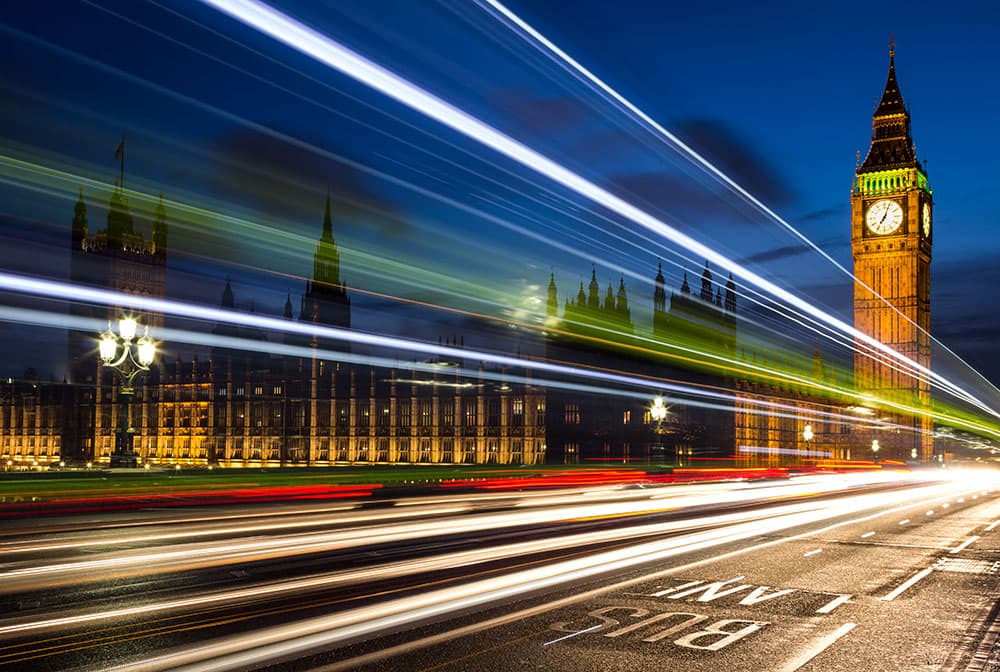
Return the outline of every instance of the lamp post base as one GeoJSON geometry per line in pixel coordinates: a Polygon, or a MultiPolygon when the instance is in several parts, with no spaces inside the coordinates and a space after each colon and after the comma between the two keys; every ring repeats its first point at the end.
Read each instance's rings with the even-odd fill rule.
{"type": "Polygon", "coordinates": [[[126,453],[113,453],[110,457],[110,468],[138,468],[138,455],[133,452],[126,453]]]}

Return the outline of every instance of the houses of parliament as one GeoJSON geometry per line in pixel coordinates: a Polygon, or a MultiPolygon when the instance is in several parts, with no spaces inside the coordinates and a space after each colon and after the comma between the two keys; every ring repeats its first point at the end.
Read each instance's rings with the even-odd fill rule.
{"type": "MultiPolygon", "coordinates": [[[[517,464],[691,460],[697,457],[736,457],[750,464],[777,464],[815,454],[839,459],[864,458],[872,437],[838,418],[853,400],[813,396],[809,389],[786,381],[806,378],[922,409],[930,406],[930,388],[901,375],[888,360],[856,355],[851,380],[839,379],[818,350],[773,359],[740,346],[737,286],[731,276],[721,276],[706,264],[693,292],[687,274],[678,288],[668,290],[661,266],[652,281],[652,326],[636,329],[624,276],[601,289],[596,266],[572,297],[560,298],[554,274],[549,277],[543,343],[545,360],[588,364],[649,377],[649,397],[611,396],[576,386],[536,382],[529,356],[521,369],[493,367],[471,357],[379,367],[336,356],[347,346],[285,332],[280,338],[298,354],[274,356],[266,348],[236,347],[270,338],[260,330],[220,322],[212,331],[219,343],[187,361],[158,361],[136,385],[132,415],[133,445],[140,462],[153,465],[324,466],[351,464],[517,464]],[[742,375],[737,368],[692,367],[675,353],[689,345],[759,369],[778,368],[795,375],[780,379],[742,375]],[[711,391],[725,402],[704,404],[696,393],[670,392],[670,414],[659,421],[651,417],[650,402],[664,379],[711,391]],[[760,412],[760,400],[783,400],[783,412],[760,412]]],[[[852,182],[850,231],[854,263],[854,320],[856,328],[928,368],[932,192],[914,150],[908,110],[902,102],[892,52],[881,102],[873,113],[872,143],[852,182]]],[[[50,466],[60,462],[110,464],[120,419],[115,378],[97,358],[96,333],[70,330],[67,349],[69,375],[63,383],[8,379],[0,388],[0,461],[9,467],[50,466]]],[[[70,239],[70,281],[145,296],[166,297],[169,215],[161,198],[152,215],[150,240],[138,229],[123,186],[116,184],[106,208],[106,227],[91,227],[91,205],[82,189],[74,206],[70,239]]],[[[283,318],[321,326],[351,328],[351,296],[342,278],[329,197],[297,316],[289,295],[283,318]]],[[[884,457],[929,460],[933,450],[928,416],[918,413],[893,419],[904,430],[880,435],[884,457]]],[[[100,323],[119,318],[115,309],[73,303],[70,315],[100,323]]],[[[233,284],[220,282],[220,308],[237,311],[233,284]]],[[[162,314],[138,314],[154,336],[165,325],[162,314]]]]}

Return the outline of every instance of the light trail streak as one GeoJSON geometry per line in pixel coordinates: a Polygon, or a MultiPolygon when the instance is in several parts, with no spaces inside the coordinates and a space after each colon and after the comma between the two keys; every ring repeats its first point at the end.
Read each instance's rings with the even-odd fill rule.
{"type": "MultiPolygon", "coordinates": [[[[753,397],[740,397],[730,392],[721,392],[668,381],[521,358],[366,333],[193,305],[0,273],[0,287],[61,300],[69,298],[110,306],[142,309],[201,320],[311,335],[462,359],[469,357],[497,364],[640,388],[640,392],[510,374],[459,368],[451,371],[469,378],[542,385],[550,387],[606,395],[628,396],[645,401],[651,388],[686,396],[681,403],[730,411],[738,397],[743,404],[756,407],[750,412],[800,419],[802,411],[795,404],[753,397]],[[686,397],[714,400],[710,404],[686,397]]],[[[400,367],[399,360],[330,350],[164,328],[161,335],[169,341],[309,358],[320,357],[325,359],[394,369],[400,367]]],[[[103,322],[63,314],[0,306],[0,320],[97,332],[104,328],[103,322]]],[[[810,418],[826,418],[871,428],[872,423],[846,413],[814,409],[809,412],[810,418]]],[[[930,414],[936,419],[980,433],[1000,435],[1000,430],[943,414],[930,414]]],[[[408,362],[405,368],[438,374],[441,369],[432,363],[408,362]]],[[[920,410],[895,403],[894,408],[916,413],[920,410]]],[[[895,425],[879,422],[876,427],[891,427],[895,425]]]]}
{"type": "MultiPolygon", "coordinates": [[[[588,518],[642,514],[688,507],[698,509],[723,502],[762,501],[763,495],[757,491],[724,491],[713,495],[695,496],[678,495],[660,504],[650,504],[650,491],[636,491],[636,499],[629,501],[578,504],[546,509],[516,509],[507,513],[487,514],[461,518],[447,525],[438,520],[360,526],[335,530],[256,538],[222,543],[195,543],[173,546],[170,550],[109,552],[94,558],[43,565],[32,562],[8,565],[8,569],[0,572],[0,594],[63,584],[92,577],[133,576],[164,572],[185,568],[218,566],[235,562],[286,557],[452,534],[456,534],[588,518]]],[[[794,492],[786,488],[780,490],[784,496],[807,496],[817,492],[834,492],[849,485],[897,482],[899,477],[889,472],[876,475],[859,475],[854,477],[805,482],[794,492]]],[[[454,512],[463,512],[467,508],[452,506],[454,512]]],[[[683,522],[668,525],[687,525],[683,522]]]]}
{"type": "MultiPolygon", "coordinates": [[[[785,372],[765,368],[702,349],[673,342],[666,342],[634,334],[635,344],[652,346],[639,349],[643,354],[665,354],[678,361],[711,366],[732,372],[755,371],[754,375],[809,386],[824,394],[851,394],[850,390],[840,389],[785,372]]],[[[229,226],[249,232],[249,239],[262,239],[291,248],[307,242],[306,237],[232,216],[218,214],[207,209],[172,200],[166,203],[189,228],[202,230],[207,222],[229,226]]],[[[5,170],[17,186],[30,187],[35,184],[42,188],[51,180],[68,189],[73,181],[85,184],[93,190],[105,187],[102,182],[7,156],[0,156],[0,169],[5,170]],[[22,185],[24,173],[35,179],[27,185],[22,185]]],[[[381,278],[394,272],[396,277],[406,277],[409,286],[438,289],[447,278],[422,272],[420,282],[415,281],[413,266],[400,262],[392,262],[381,255],[364,253],[359,250],[345,250],[358,258],[358,263],[369,270],[378,268],[381,278]]],[[[401,303],[408,303],[468,316],[495,319],[495,316],[407,299],[382,293],[353,289],[351,290],[401,303]]],[[[488,287],[468,287],[464,282],[459,289],[446,289],[448,293],[460,299],[475,297],[478,302],[488,301],[491,306],[509,307],[501,301],[487,297],[492,293],[488,287]]],[[[130,190],[134,205],[138,204],[143,212],[151,213],[158,200],[154,195],[130,190]]],[[[598,326],[597,330],[606,333],[609,338],[598,341],[598,345],[623,346],[613,337],[622,335],[613,330],[598,326]]],[[[521,323],[522,327],[537,328],[535,324],[521,323]]],[[[49,325],[58,328],[64,326],[56,322],[49,325]]],[[[558,333],[573,335],[566,331],[554,330],[558,333]]]]}
{"type": "MultiPolygon", "coordinates": [[[[873,509],[881,509],[875,516],[889,514],[885,509],[913,498],[913,492],[892,492],[859,496],[846,501],[829,502],[819,510],[792,512],[765,520],[741,523],[714,530],[636,544],[623,548],[519,571],[329,615],[302,620],[294,624],[264,628],[246,634],[222,638],[193,647],[178,649],[114,668],[123,672],[137,672],[179,668],[192,672],[201,672],[243,669],[264,663],[290,659],[321,648],[326,648],[442,618],[455,612],[506,602],[517,597],[649,563],[660,563],[670,558],[800,526],[873,509]]],[[[937,496],[953,497],[955,484],[943,484],[932,488],[937,496]]]]}
{"type": "MultiPolygon", "coordinates": [[[[812,385],[812,381],[804,380],[799,379],[795,377],[790,377],[786,374],[782,372],[776,371],[768,372],[773,375],[780,377],[780,378],[796,380],[801,383],[808,384],[812,385]]],[[[174,92],[167,90],[162,89],[162,87],[159,87],[159,90],[179,98],[190,101],[189,99],[186,99],[182,96],[180,96],[174,92]]],[[[698,353],[704,356],[711,357],[715,357],[715,355],[710,353],[706,353],[703,351],[692,350],[692,352],[698,353]]],[[[789,414],[793,414],[795,411],[793,405],[784,405],[784,406],[789,414]]],[[[906,412],[923,412],[919,409],[914,409],[906,407],[901,408],[906,412]]],[[[217,112],[219,111],[202,104],[200,105],[205,109],[211,109],[217,112]]],[[[306,147],[311,151],[317,151],[315,147],[309,146],[306,147]]],[[[804,322],[799,322],[804,326],[808,328],[813,328],[804,322]]],[[[153,87],[158,88],[151,84],[144,82],[139,82],[153,87]]],[[[228,118],[239,119],[233,115],[228,115],[228,118]]],[[[468,296],[471,294],[467,293],[463,296],[468,296]]],[[[265,131],[270,131],[270,129],[265,129],[265,131]]],[[[543,238],[547,242],[552,242],[547,240],[543,238]]],[[[979,430],[973,429],[974,432],[979,430]]],[[[279,134],[274,137],[278,137],[279,134]]],[[[625,270],[628,272],[628,269],[625,270]]],[[[369,168],[369,172],[371,172],[369,168]]]]}
{"type": "MultiPolygon", "coordinates": [[[[781,371],[768,369],[703,350],[683,346],[677,343],[660,341],[643,337],[633,337],[639,342],[649,343],[654,346],[653,353],[663,353],[655,347],[666,347],[673,351],[684,352],[703,358],[689,361],[705,363],[709,360],[714,360],[707,365],[727,369],[727,365],[736,371],[756,371],[756,375],[809,386],[825,394],[855,394],[851,391],[837,388],[781,371]]],[[[236,224],[269,238],[274,234],[280,238],[300,242],[306,239],[302,236],[292,234],[235,217],[222,215],[175,201],[170,201],[170,207],[195,222],[207,219],[218,220],[230,224],[236,224]]],[[[473,210],[446,198],[381,173],[339,157],[335,158],[364,171],[397,183],[427,196],[435,198],[454,206],[468,210],[479,216],[521,233],[528,235],[523,228],[481,212],[473,210]]],[[[32,164],[9,157],[0,157],[0,166],[37,174],[51,179],[55,178],[65,180],[72,177],[95,188],[103,188],[103,183],[62,173],[49,167],[32,164]]],[[[370,268],[385,266],[386,260],[378,255],[365,254],[355,250],[363,267],[370,268]]],[[[923,409],[911,407],[892,401],[882,401],[884,405],[906,413],[924,413],[923,409]]],[[[150,212],[157,200],[153,195],[130,191],[150,212]]],[[[466,299],[475,296],[482,300],[482,291],[469,288],[461,294],[449,289],[452,295],[466,299]]],[[[577,250],[544,238],[538,237],[543,241],[567,251],[571,251],[578,256],[586,256],[577,250]]],[[[436,305],[431,307],[474,316],[480,314],[436,305]]],[[[298,141],[264,128],[263,130],[294,144],[298,141]]],[[[406,270],[405,274],[412,285],[412,270],[410,265],[396,265],[406,270]]],[[[812,326],[793,317],[788,318],[810,330],[815,330],[812,326]]],[[[617,340],[601,340],[600,344],[621,345],[617,340]]],[[[326,155],[330,154],[304,144],[307,149],[326,155]]],[[[506,306],[503,302],[490,299],[491,305],[506,306]]],[[[375,295],[401,301],[407,300],[375,293],[375,295]]],[[[419,283],[413,286],[436,287],[436,285],[419,283]]],[[[795,413],[794,406],[785,405],[789,412],[795,413]]],[[[600,329],[612,335],[618,333],[609,329],[600,329]]],[[[771,310],[778,312],[776,307],[761,304],[771,310]]],[[[677,354],[668,355],[677,358],[677,354]]],[[[899,365],[891,365],[897,369],[899,365]]]]}
{"type": "MultiPolygon", "coordinates": [[[[693,569],[783,544],[792,541],[817,537],[840,528],[866,522],[912,508],[914,504],[910,502],[893,508],[830,524],[822,528],[789,535],[724,552],[701,560],[697,560],[642,574],[638,576],[608,584],[566,597],[560,598],[538,605],[426,637],[316,668],[314,672],[345,672],[392,657],[411,653],[417,650],[505,625],[609,594],[625,591],[633,586],[683,574],[693,569]]],[[[817,613],[829,613],[838,606],[850,600],[851,595],[846,595],[836,599],[817,613]]]]}
{"type": "MultiPolygon", "coordinates": [[[[168,531],[152,533],[124,534],[118,529],[104,532],[90,530],[81,538],[67,538],[62,534],[55,536],[62,541],[0,542],[0,555],[30,552],[49,551],[186,539],[202,536],[242,534],[273,530],[363,523],[371,524],[383,521],[476,512],[477,508],[504,506],[523,508],[577,505],[582,498],[587,502],[649,498],[654,489],[640,493],[614,485],[605,487],[565,488],[556,492],[476,492],[453,497],[439,495],[395,500],[391,509],[359,510],[354,506],[284,508],[276,512],[245,513],[198,517],[183,515],[121,525],[126,529],[154,526],[200,528],[195,530],[168,531]],[[257,521],[274,518],[276,522],[257,521]]],[[[711,484],[670,486],[679,489],[672,495],[690,504],[695,495],[751,488],[745,484],[735,485],[731,482],[723,484],[711,484]]],[[[797,479],[796,484],[814,483],[812,490],[833,482],[824,476],[804,476],[797,479]]],[[[783,487],[775,484],[767,484],[771,488],[783,487]]]]}
{"type": "MultiPolygon", "coordinates": [[[[561,536],[472,550],[441,554],[416,560],[406,560],[369,568],[328,573],[299,579],[267,583],[262,585],[161,602],[34,621],[22,619],[10,624],[0,623],[0,638],[17,636],[34,631],[45,631],[72,625],[99,622],[149,613],[161,613],[209,606],[241,603],[247,600],[286,596],[341,585],[354,585],[422,573],[487,563],[527,555],[677,532],[690,528],[721,527],[762,517],[773,517],[817,509],[817,503],[802,503],[784,506],[779,510],[741,512],[733,514],[701,517],[695,522],[688,520],[561,536]]],[[[442,534],[451,533],[450,525],[442,523],[442,534]]]]}
{"type": "MultiPolygon", "coordinates": [[[[468,377],[537,384],[602,394],[617,394],[647,400],[650,388],[698,398],[709,398],[728,405],[706,407],[730,409],[736,395],[651,378],[572,366],[386,336],[194,305],[180,302],[85,287],[0,272],[0,288],[60,300],[75,300],[115,307],[138,309],[218,323],[226,323],[301,334],[374,346],[461,359],[472,358],[498,365],[537,370],[634,388],[641,388],[641,393],[606,388],[469,369],[459,371],[468,377]]],[[[321,349],[205,334],[180,330],[164,329],[162,334],[169,340],[310,358],[320,356],[326,359],[395,368],[400,367],[397,360],[321,349]]],[[[27,309],[0,306],[0,320],[99,331],[105,325],[59,313],[48,314],[27,309]]],[[[766,399],[746,398],[745,403],[762,407],[772,414],[786,412],[788,418],[802,415],[793,403],[782,403],[766,399]]],[[[836,418],[853,424],[858,421],[853,415],[814,410],[812,416],[836,418]]],[[[405,368],[439,373],[439,368],[432,364],[410,361],[405,368]]],[[[706,404],[685,399],[683,403],[706,404]]],[[[987,427],[977,431],[988,432],[987,427]]]]}
{"type": "Polygon", "coordinates": [[[401,103],[510,158],[707,260],[813,318],[849,335],[920,376],[937,381],[942,389],[993,416],[1000,418],[1000,413],[948,379],[900,353],[878,340],[820,309],[653,216],[474,117],[327,37],[265,4],[254,0],[201,0],[206,4],[314,59],[329,66],[401,103]]]}
{"type": "MultiPolygon", "coordinates": [[[[37,37],[0,25],[0,30],[61,54],[81,61],[104,72],[113,74],[129,82],[167,96],[303,150],[340,163],[346,166],[462,211],[589,262],[593,260],[592,255],[554,238],[543,236],[531,227],[522,226],[472,207],[463,202],[432,191],[280,132],[143,79],[88,57],[74,53],[37,37]]],[[[310,247],[313,241],[286,231],[279,227],[267,227],[255,222],[220,214],[225,208],[220,206],[212,210],[191,208],[183,203],[168,201],[169,208],[187,214],[191,210],[199,217],[250,230],[254,233],[246,239],[288,240],[306,242],[310,247]]],[[[355,272],[364,272],[387,264],[383,256],[344,248],[360,258],[352,264],[355,272]]],[[[414,268],[424,272],[419,266],[399,262],[399,268],[407,271],[398,275],[410,285],[414,285],[412,274],[414,268]]],[[[609,268],[647,283],[649,279],[641,276],[630,267],[609,264],[609,268]]],[[[481,287],[462,295],[449,292],[460,298],[481,302],[485,289],[481,287]]],[[[501,183],[455,163],[454,168],[471,173],[480,179],[489,181],[495,187],[508,188],[501,183]]],[[[107,185],[97,179],[81,178],[76,181],[98,190],[107,190],[107,185]]],[[[129,196],[149,203],[150,210],[155,204],[155,197],[128,189],[129,196]]],[[[65,198],[66,194],[75,191],[75,185],[71,184],[66,192],[58,193],[43,188],[39,190],[50,195],[65,198]]],[[[582,218],[564,211],[564,215],[592,228],[596,227],[582,218]]],[[[450,160],[418,147],[413,148],[452,165],[450,160]]],[[[566,199],[540,186],[543,192],[560,201],[566,199]]],[[[613,233],[613,237],[634,248],[635,243],[613,233]]],[[[611,219],[597,212],[590,212],[594,216],[613,224],[611,219]]],[[[521,191],[522,196],[544,206],[543,202],[521,191]]],[[[497,165],[490,164],[517,179],[521,178],[497,165]]],[[[187,147],[189,151],[205,155],[199,148],[187,147]]],[[[34,166],[39,173],[51,170],[42,166],[34,166]]],[[[195,223],[195,230],[200,234],[205,231],[195,223]]],[[[494,297],[493,305],[506,305],[494,297]]],[[[47,98],[47,104],[56,104],[58,100],[47,98]]],[[[404,139],[392,137],[397,141],[406,144],[404,139]]],[[[243,169],[255,168],[242,164],[243,169]]],[[[454,147],[471,156],[470,152],[454,147]]],[[[34,185],[26,187],[38,190],[34,185]]]]}
{"type": "Polygon", "coordinates": [[[576,60],[498,0],[474,0],[477,4],[495,16],[500,16],[530,38],[524,40],[537,47],[542,53],[549,52],[550,58],[558,62],[617,103],[643,123],[648,131],[672,149],[677,150],[701,169],[776,222],[798,239],[820,255],[834,267],[875,296],[904,320],[929,338],[996,391],[1000,391],[982,375],[941,342],[904,314],[805,235],[734,180],[608,84],[576,60]]]}

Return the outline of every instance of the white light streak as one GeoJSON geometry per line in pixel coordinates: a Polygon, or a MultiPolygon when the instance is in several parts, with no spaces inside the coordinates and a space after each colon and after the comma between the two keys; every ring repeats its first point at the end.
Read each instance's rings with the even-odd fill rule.
{"type": "MultiPolygon", "coordinates": [[[[530,369],[640,389],[634,392],[556,380],[532,378],[475,369],[457,369],[453,372],[469,377],[539,385],[594,393],[623,395],[645,400],[651,387],[696,398],[713,400],[713,404],[685,399],[686,404],[731,410],[735,394],[633,375],[625,375],[486,352],[369,333],[207,307],[164,299],[159,299],[0,272],[0,288],[54,299],[149,311],[217,323],[225,323],[336,340],[457,359],[471,358],[503,366],[530,369]]],[[[214,335],[184,330],[164,329],[157,335],[171,341],[312,358],[320,355],[325,359],[392,368],[400,366],[398,360],[274,342],[214,335]]],[[[51,313],[0,305],[0,320],[97,332],[104,327],[100,322],[61,313],[51,313]]],[[[753,412],[785,417],[799,417],[800,410],[795,405],[772,400],[748,397],[740,399],[746,404],[761,407],[753,412]]],[[[817,410],[812,415],[853,422],[851,415],[817,410]]],[[[406,367],[416,370],[435,372],[439,369],[433,363],[409,362],[406,367]]],[[[966,428],[987,433],[988,428],[967,423],[966,428]]]]}
{"type": "MultiPolygon", "coordinates": [[[[904,320],[925,334],[994,390],[1000,391],[981,374],[894,306],[783,218],[705,158],[584,66],[512,11],[497,0],[476,0],[480,6],[485,5],[531,38],[529,44],[539,45],[552,54],[571,70],[616,102],[644,124],[647,129],[673,149],[678,149],[694,163],[739,196],[767,215],[859,285],[869,291],[904,320]]],[[[947,382],[929,370],[895,352],[875,347],[908,366],[915,365],[920,374],[947,382]]],[[[950,392],[973,403],[975,398],[956,386],[950,392]]],[[[994,410],[984,407],[989,412],[998,415],[994,410]]],[[[839,330],[839,326],[829,323],[839,330]]]]}
{"type": "Polygon", "coordinates": [[[753,272],[646,212],[497,130],[485,123],[327,37],[265,4],[254,0],[201,0],[209,5],[423,114],[503,154],[562,185],[719,266],[752,285],[881,353],[888,358],[899,362],[905,367],[938,382],[942,389],[1000,419],[1000,413],[955,384],[872,337],[753,272]]]}

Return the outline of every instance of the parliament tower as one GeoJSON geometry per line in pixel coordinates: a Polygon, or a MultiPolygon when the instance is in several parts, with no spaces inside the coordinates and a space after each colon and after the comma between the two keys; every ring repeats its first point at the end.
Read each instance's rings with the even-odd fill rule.
{"type": "MultiPolygon", "coordinates": [[[[872,141],[864,161],[857,167],[851,198],[852,249],[854,264],[854,327],[924,367],[930,369],[930,269],[932,245],[932,194],[925,168],[918,162],[910,128],[910,116],[899,89],[894,62],[894,48],[890,46],[888,74],[882,97],[873,115],[872,141]]],[[[924,412],[930,407],[930,387],[925,374],[918,376],[895,361],[858,342],[854,361],[855,383],[861,394],[869,395],[880,416],[901,427],[873,431],[870,440],[878,440],[878,458],[931,460],[932,452],[931,420],[924,412]],[[895,412],[883,402],[903,405],[917,412],[895,412]]]]}

